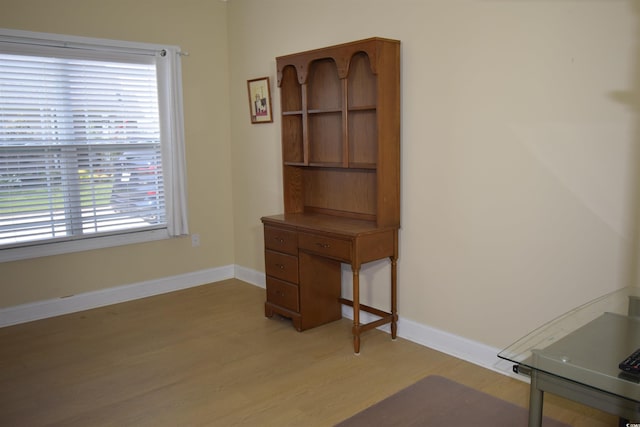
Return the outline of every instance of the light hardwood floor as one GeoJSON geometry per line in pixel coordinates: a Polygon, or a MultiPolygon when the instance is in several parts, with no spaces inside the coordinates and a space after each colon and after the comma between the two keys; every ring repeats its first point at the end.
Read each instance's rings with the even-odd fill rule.
{"type": "MultiPolygon", "coordinates": [[[[264,290],[237,280],[229,280],[159,296],[0,329],[0,426],[7,426],[290,426],[331,426],[430,374],[441,375],[526,407],[528,396],[528,384],[402,339],[391,341],[388,334],[374,329],[362,335],[361,355],[353,355],[350,320],[345,319],[301,333],[295,331],[289,320],[280,318],[266,319],[263,312],[264,290]]],[[[545,414],[577,427],[616,426],[616,417],[552,396],[546,396],[545,414]]]]}

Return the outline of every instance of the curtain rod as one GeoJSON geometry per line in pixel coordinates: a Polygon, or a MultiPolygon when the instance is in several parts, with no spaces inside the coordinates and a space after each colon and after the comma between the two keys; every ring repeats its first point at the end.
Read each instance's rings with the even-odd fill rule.
{"type": "MultiPolygon", "coordinates": [[[[98,39],[87,41],[59,40],[17,35],[0,34],[0,42],[15,44],[21,44],[33,46],[42,46],[69,49],[123,53],[138,55],[154,56],[159,55],[163,57],[167,55],[168,49],[161,46],[153,45],[149,45],[149,47],[136,47],[134,42],[126,42],[114,40],[98,39]]],[[[189,56],[189,52],[184,52],[178,46],[171,48],[180,56],[189,56]]],[[[70,38],[78,38],[76,37],[70,36],[70,38]]]]}

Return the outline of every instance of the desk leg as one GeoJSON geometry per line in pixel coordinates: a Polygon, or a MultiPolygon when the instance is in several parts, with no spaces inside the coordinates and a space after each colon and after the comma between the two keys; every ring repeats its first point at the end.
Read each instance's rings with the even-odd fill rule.
{"type": "Polygon", "coordinates": [[[355,354],[359,354],[360,350],[360,320],[359,287],[359,266],[356,265],[352,265],[353,283],[353,330],[352,328],[354,349],[355,354]]]}
{"type": "Polygon", "coordinates": [[[542,390],[538,389],[537,384],[537,370],[531,370],[530,396],[529,403],[529,418],[528,427],[541,427],[542,421],[543,407],[543,403],[544,395],[542,390]]]}
{"type": "Polygon", "coordinates": [[[395,256],[390,257],[391,263],[391,312],[392,316],[391,329],[391,335],[392,339],[396,339],[397,335],[397,323],[398,319],[397,310],[397,257],[395,256]]]}

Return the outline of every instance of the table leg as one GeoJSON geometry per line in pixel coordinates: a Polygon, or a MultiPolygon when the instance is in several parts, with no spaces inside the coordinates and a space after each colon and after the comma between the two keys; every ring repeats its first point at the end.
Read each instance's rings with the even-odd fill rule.
{"type": "Polygon", "coordinates": [[[396,339],[397,333],[397,322],[398,318],[397,311],[397,257],[395,256],[390,257],[391,263],[391,312],[392,316],[391,329],[391,335],[392,339],[396,339]]]}
{"type": "Polygon", "coordinates": [[[531,371],[530,395],[529,404],[529,418],[528,427],[541,427],[542,421],[544,392],[537,387],[537,372],[535,369],[531,371]]]}
{"type": "Polygon", "coordinates": [[[359,354],[360,350],[360,321],[359,286],[359,266],[355,265],[352,265],[353,283],[353,330],[352,328],[354,349],[355,354],[359,354]]]}

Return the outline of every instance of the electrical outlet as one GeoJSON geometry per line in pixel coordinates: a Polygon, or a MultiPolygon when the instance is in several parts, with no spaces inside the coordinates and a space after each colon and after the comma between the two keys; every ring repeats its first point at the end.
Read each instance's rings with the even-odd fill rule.
{"type": "Polygon", "coordinates": [[[196,247],[200,246],[200,235],[198,234],[193,234],[191,235],[192,247],[196,247]]]}

